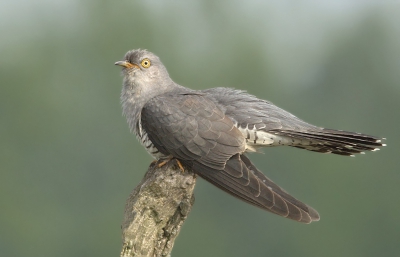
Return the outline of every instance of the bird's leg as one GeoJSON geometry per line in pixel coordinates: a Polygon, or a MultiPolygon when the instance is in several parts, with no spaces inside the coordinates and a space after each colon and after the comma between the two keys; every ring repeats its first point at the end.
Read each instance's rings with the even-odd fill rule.
{"type": "Polygon", "coordinates": [[[162,161],[158,163],[158,168],[159,168],[163,166],[173,159],[175,159],[176,162],[179,168],[183,173],[184,171],[184,170],[183,166],[180,161],[172,156],[170,156],[166,157],[166,158],[162,160],[161,159],[158,161],[162,161]]]}
{"type": "Polygon", "coordinates": [[[161,159],[159,159],[158,164],[158,168],[162,167],[163,166],[173,159],[173,158],[172,156],[168,156],[168,157],[161,159]]]}
{"type": "Polygon", "coordinates": [[[181,172],[184,173],[184,171],[185,171],[183,166],[179,160],[177,159],[175,159],[177,163],[179,168],[180,168],[181,172]]]}

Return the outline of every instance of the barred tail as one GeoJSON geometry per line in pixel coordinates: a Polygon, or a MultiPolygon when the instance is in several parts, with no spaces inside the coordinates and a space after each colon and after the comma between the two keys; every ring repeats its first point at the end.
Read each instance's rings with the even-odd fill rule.
{"type": "Polygon", "coordinates": [[[364,151],[377,151],[381,147],[387,145],[381,142],[386,139],[363,134],[330,129],[322,129],[317,131],[312,130],[308,131],[275,130],[270,132],[278,135],[295,139],[301,139],[301,143],[292,145],[294,147],[300,148],[312,151],[324,153],[330,153],[347,156],[354,156],[354,154],[364,154],[364,151]]]}

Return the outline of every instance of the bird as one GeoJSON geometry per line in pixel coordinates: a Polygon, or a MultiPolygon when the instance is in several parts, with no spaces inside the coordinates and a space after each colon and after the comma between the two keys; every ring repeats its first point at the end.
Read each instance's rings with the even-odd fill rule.
{"type": "Polygon", "coordinates": [[[346,156],[352,156],[369,151],[376,151],[383,146],[382,138],[364,134],[324,128],[312,125],[266,100],[262,100],[244,91],[231,88],[219,87],[202,90],[195,90],[184,87],[174,82],[158,56],[147,50],[138,49],[128,51],[122,60],[114,63],[122,68],[123,84],[120,98],[123,112],[131,131],[152,157],[161,165],[173,159],[177,161],[180,167],[185,166],[202,178],[231,195],[259,208],[290,219],[307,224],[320,219],[318,212],[310,206],[296,199],[262,173],[247,157],[248,152],[259,152],[262,147],[289,146],[321,153],[329,153],[346,156]]]}

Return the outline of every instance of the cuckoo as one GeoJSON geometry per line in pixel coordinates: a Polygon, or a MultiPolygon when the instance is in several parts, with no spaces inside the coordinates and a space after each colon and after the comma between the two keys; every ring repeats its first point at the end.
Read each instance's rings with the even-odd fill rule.
{"type": "Polygon", "coordinates": [[[295,198],[264,175],[247,157],[246,153],[259,151],[259,147],[290,146],[316,152],[351,156],[368,151],[375,151],[384,145],[381,138],[364,134],[324,128],[311,125],[268,101],[260,99],[244,91],[221,87],[202,90],[194,90],[181,86],[173,81],[158,56],[146,50],[137,49],[127,52],[123,59],[114,64],[122,67],[123,83],[121,97],[122,109],[131,130],[146,149],[161,165],[170,159],[175,159],[179,165],[188,167],[201,177],[226,192],[248,203],[278,215],[304,223],[320,220],[318,212],[308,205],[295,198]]]}

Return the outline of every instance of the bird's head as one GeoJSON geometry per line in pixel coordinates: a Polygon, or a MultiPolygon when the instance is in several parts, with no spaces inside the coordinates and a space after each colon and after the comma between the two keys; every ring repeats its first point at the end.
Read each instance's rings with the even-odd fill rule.
{"type": "Polygon", "coordinates": [[[166,83],[170,82],[169,75],[165,67],[160,60],[158,56],[146,50],[136,49],[138,50],[132,50],[127,52],[122,60],[115,63],[117,65],[123,67],[122,72],[126,83],[133,85],[147,84],[148,85],[162,85],[166,83]]]}

